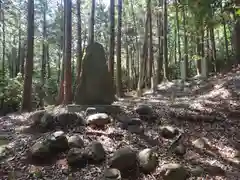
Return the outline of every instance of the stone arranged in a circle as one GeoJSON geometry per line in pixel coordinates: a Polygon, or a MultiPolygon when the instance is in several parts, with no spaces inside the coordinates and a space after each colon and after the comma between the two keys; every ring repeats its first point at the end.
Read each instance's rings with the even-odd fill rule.
{"type": "Polygon", "coordinates": [[[139,104],[135,109],[136,113],[142,116],[147,115],[152,115],[153,111],[152,107],[146,104],[139,104]]]}
{"type": "Polygon", "coordinates": [[[83,167],[87,164],[96,164],[100,163],[104,161],[106,156],[106,153],[101,143],[96,141],[94,141],[85,148],[73,148],[69,150],[67,157],[68,164],[71,166],[83,167]]]}
{"type": "Polygon", "coordinates": [[[161,127],[160,128],[160,132],[161,136],[167,139],[171,139],[175,137],[179,132],[180,131],[176,128],[171,126],[163,126],[161,127]]]}
{"type": "Polygon", "coordinates": [[[68,142],[68,141],[63,131],[57,131],[51,135],[50,138],[46,139],[49,141],[50,141],[50,147],[52,151],[57,152],[63,152],[69,149],[68,142]]]}
{"type": "Polygon", "coordinates": [[[66,137],[62,131],[58,131],[54,133],[51,136],[44,139],[38,139],[33,145],[30,149],[29,154],[29,158],[34,161],[42,161],[49,160],[49,158],[50,158],[57,153],[63,152],[69,149],[68,142],[66,137]]]}
{"type": "Polygon", "coordinates": [[[164,180],[185,180],[189,177],[189,173],[186,169],[185,167],[180,164],[174,163],[168,163],[170,164],[166,164],[162,165],[161,170],[160,168],[160,173],[163,179],[164,180]]]}
{"type": "Polygon", "coordinates": [[[85,115],[86,117],[90,115],[98,113],[96,108],[94,107],[88,107],[85,111],[85,115]]]}
{"type": "Polygon", "coordinates": [[[144,127],[141,125],[129,125],[128,127],[127,125],[127,130],[132,133],[139,134],[145,133],[144,132],[144,127]]]}
{"type": "Polygon", "coordinates": [[[139,164],[141,169],[144,173],[149,173],[155,170],[158,164],[158,159],[156,155],[153,151],[152,149],[148,148],[143,150],[142,150],[139,152],[137,157],[138,157],[139,164]]]}
{"type": "Polygon", "coordinates": [[[121,180],[121,172],[117,169],[113,168],[109,168],[105,170],[104,173],[104,180],[121,180]]]}
{"type": "Polygon", "coordinates": [[[182,156],[186,154],[186,147],[182,144],[180,144],[174,148],[174,153],[179,156],[182,156]]]}
{"type": "Polygon", "coordinates": [[[88,159],[88,162],[94,164],[100,163],[104,161],[106,157],[106,153],[104,148],[102,144],[101,143],[97,141],[94,141],[90,143],[85,149],[86,154],[88,159]]]}
{"type": "Polygon", "coordinates": [[[137,167],[137,156],[136,152],[129,147],[123,147],[125,148],[121,148],[115,151],[109,161],[109,165],[111,168],[115,168],[121,171],[121,173],[124,173],[126,171],[131,170],[137,167]]]}
{"type": "Polygon", "coordinates": [[[68,144],[70,148],[83,148],[84,146],[84,142],[79,135],[73,135],[69,137],[68,140],[68,144]]]}
{"type": "Polygon", "coordinates": [[[89,125],[100,126],[100,127],[105,125],[111,122],[111,120],[109,116],[105,113],[95,113],[97,114],[88,115],[90,116],[86,117],[86,123],[89,125]]]}
{"type": "Polygon", "coordinates": [[[84,149],[77,148],[74,148],[70,149],[68,153],[66,159],[67,157],[67,161],[70,167],[71,166],[76,167],[83,168],[87,165],[88,161],[88,158],[87,157],[84,149]]]}

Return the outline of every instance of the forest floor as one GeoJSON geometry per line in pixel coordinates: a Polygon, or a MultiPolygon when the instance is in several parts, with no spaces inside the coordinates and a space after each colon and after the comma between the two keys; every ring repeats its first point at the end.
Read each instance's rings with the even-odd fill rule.
{"type": "MultiPolygon", "coordinates": [[[[198,166],[205,167],[212,169],[201,177],[191,177],[188,179],[193,179],[240,180],[240,159],[235,154],[240,151],[240,125],[239,121],[240,115],[240,106],[239,102],[240,88],[240,68],[234,68],[231,72],[217,75],[206,80],[190,80],[184,87],[177,81],[169,82],[159,85],[157,92],[153,93],[149,92],[145,92],[143,97],[130,97],[121,99],[114,104],[121,106],[124,111],[124,115],[134,117],[133,109],[139,103],[145,103],[150,104],[158,116],[157,122],[153,123],[144,122],[144,137],[124,130],[119,130],[118,123],[113,123],[107,126],[104,132],[118,132],[123,134],[123,137],[118,139],[103,135],[94,134],[86,136],[82,135],[84,140],[89,141],[89,139],[101,141],[108,155],[120,147],[126,146],[130,146],[136,149],[140,149],[158,146],[159,163],[156,170],[152,173],[147,175],[142,174],[139,180],[161,180],[159,169],[164,163],[176,162],[180,163],[189,168],[194,168],[198,166]],[[177,156],[168,152],[171,141],[161,138],[159,134],[159,125],[170,125],[183,130],[184,134],[183,142],[187,149],[186,154],[182,157],[177,156]],[[204,138],[208,144],[208,148],[198,149],[192,146],[192,142],[198,138],[204,138]]],[[[0,137],[7,135],[10,142],[7,148],[12,150],[4,161],[0,161],[0,179],[24,179],[37,179],[29,175],[33,169],[39,168],[42,173],[42,179],[57,179],[61,180],[68,179],[69,175],[63,173],[62,168],[67,165],[65,157],[60,158],[53,164],[46,166],[36,166],[28,164],[24,160],[26,149],[29,148],[34,140],[40,136],[19,133],[18,128],[24,124],[27,114],[16,114],[0,117],[0,137]]],[[[71,179],[82,180],[99,180],[106,164],[98,165],[90,165],[85,168],[71,174],[71,179]]],[[[78,126],[65,132],[70,134],[78,131],[78,126]]],[[[1,148],[1,138],[0,140],[0,150],[1,148]]]]}

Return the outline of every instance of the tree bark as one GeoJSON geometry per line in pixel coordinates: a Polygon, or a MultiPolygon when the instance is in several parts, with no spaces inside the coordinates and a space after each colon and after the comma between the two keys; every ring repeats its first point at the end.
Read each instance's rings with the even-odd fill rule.
{"type": "Polygon", "coordinates": [[[65,7],[66,12],[65,17],[66,18],[65,25],[65,46],[64,51],[65,49],[64,58],[65,65],[64,74],[64,97],[63,104],[70,104],[72,101],[72,82],[71,63],[71,50],[72,44],[71,46],[72,40],[72,4],[71,0],[65,0],[65,4],[66,8],[65,7]]]}
{"type": "Polygon", "coordinates": [[[117,75],[116,79],[117,83],[116,82],[117,86],[117,93],[118,97],[122,97],[123,93],[122,95],[122,83],[121,62],[121,36],[122,20],[122,0],[118,0],[118,24],[117,41],[117,75]]]}
{"type": "Polygon", "coordinates": [[[21,111],[23,112],[26,111],[31,111],[32,109],[32,82],[33,64],[33,52],[34,46],[33,48],[34,42],[34,0],[28,0],[28,27],[27,32],[28,32],[27,51],[27,55],[25,67],[24,80],[23,96],[22,103],[21,111]]]}
{"type": "Polygon", "coordinates": [[[77,0],[77,33],[78,37],[77,44],[77,74],[76,87],[78,83],[79,83],[81,71],[82,65],[82,39],[81,34],[82,34],[81,17],[81,0],[77,0]]]}
{"type": "Polygon", "coordinates": [[[91,12],[89,24],[91,25],[89,25],[88,44],[92,44],[94,41],[94,31],[95,17],[95,8],[96,0],[92,0],[92,3],[91,12]]]}
{"type": "Polygon", "coordinates": [[[109,51],[109,55],[108,66],[110,74],[111,74],[112,84],[114,84],[114,56],[115,40],[115,0],[110,0],[110,16],[109,14],[110,18],[110,38],[109,51]]]}
{"type": "Polygon", "coordinates": [[[163,10],[164,14],[163,15],[164,19],[163,20],[163,28],[164,26],[163,31],[164,40],[163,51],[163,74],[164,80],[168,80],[168,51],[167,40],[167,36],[168,32],[167,34],[168,23],[167,16],[168,16],[167,11],[167,0],[164,0],[163,6],[163,10]]]}

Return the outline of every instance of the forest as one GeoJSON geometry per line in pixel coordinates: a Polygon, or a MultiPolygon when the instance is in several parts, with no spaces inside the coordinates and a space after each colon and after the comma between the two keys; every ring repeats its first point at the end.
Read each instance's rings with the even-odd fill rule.
{"type": "Polygon", "coordinates": [[[240,113],[239,95],[240,85],[240,2],[235,0],[76,0],[0,0],[0,179],[24,179],[135,180],[157,180],[213,179],[240,180],[240,126],[238,120],[240,113]]]}

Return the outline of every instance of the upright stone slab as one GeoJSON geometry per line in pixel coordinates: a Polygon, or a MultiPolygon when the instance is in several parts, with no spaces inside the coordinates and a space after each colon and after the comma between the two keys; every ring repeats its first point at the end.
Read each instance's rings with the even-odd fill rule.
{"type": "Polygon", "coordinates": [[[106,57],[103,46],[100,44],[96,42],[95,42],[91,44],[86,48],[86,54],[83,60],[82,65],[82,70],[79,84],[76,91],[75,98],[76,103],[79,104],[83,105],[110,104],[115,100],[115,94],[114,87],[111,80],[111,76],[108,70],[107,62],[106,57]]]}

